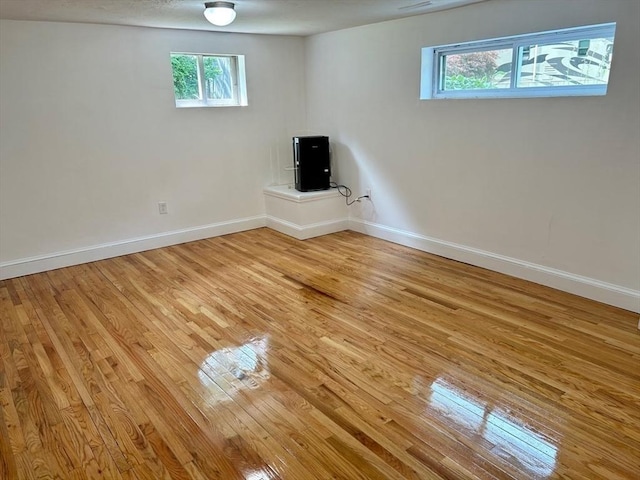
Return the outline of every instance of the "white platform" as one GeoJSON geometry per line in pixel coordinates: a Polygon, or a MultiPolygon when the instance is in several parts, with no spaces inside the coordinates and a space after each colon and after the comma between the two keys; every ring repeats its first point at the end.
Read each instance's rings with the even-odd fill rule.
{"type": "Polygon", "coordinates": [[[336,232],[348,229],[348,214],[344,197],[335,189],[313,192],[299,192],[291,185],[279,185],[264,188],[266,212],[266,223],[268,227],[301,240],[336,232]]]}

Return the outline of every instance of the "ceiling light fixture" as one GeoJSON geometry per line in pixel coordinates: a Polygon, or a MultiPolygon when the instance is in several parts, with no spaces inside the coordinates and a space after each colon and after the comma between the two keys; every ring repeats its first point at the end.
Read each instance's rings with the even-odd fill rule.
{"type": "Polygon", "coordinates": [[[204,15],[207,20],[214,25],[219,26],[226,26],[232,23],[236,16],[235,7],[234,3],[225,1],[214,1],[212,2],[206,2],[205,5],[204,15]]]}

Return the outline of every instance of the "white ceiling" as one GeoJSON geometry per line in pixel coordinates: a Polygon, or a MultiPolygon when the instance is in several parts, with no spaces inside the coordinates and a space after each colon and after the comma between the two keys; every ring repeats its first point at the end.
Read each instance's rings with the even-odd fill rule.
{"type": "Polygon", "coordinates": [[[269,34],[299,35],[304,36],[453,8],[486,0],[260,0],[235,0],[237,15],[236,21],[227,27],[214,27],[203,18],[204,0],[0,0],[0,19],[110,24],[197,30],[269,34]]]}

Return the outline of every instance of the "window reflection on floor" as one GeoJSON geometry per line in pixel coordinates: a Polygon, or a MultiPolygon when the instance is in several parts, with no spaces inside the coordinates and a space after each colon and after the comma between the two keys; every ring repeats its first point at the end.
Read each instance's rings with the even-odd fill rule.
{"type": "Polygon", "coordinates": [[[214,405],[220,402],[231,400],[235,392],[242,389],[254,389],[270,377],[266,357],[269,345],[268,337],[261,337],[240,346],[221,349],[213,352],[207,356],[201,364],[198,373],[199,380],[206,389],[209,396],[209,403],[214,405]]]}
{"type": "Polygon", "coordinates": [[[532,477],[541,478],[550,476],[554,471],[556,462],[557,448],[551,441],[514,417],[496,407],[490,406],[441,378],[437,378],[430,386],[431,391],[429,401],[430,408],[440,416],[452,421],[460,427],[480,435],[494,446],[491,450],[493,454],[506,460],[511,464],[524,471],[532,477]]]}
{"type": "Polygon", "coordinates": [[[255,470],[244,474],[245,480],[272,480],[273,476],[267,473],[266,471],[262,470],[255,470]]]}

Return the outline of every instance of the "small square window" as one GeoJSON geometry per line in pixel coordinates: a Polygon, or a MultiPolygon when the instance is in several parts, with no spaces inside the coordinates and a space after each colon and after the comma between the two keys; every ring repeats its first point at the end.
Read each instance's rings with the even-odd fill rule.
{"type": "Polygon", "coordinates": [[[236,55],[210,55],[179,53],[171,53],[171,60],[176,107],[247,106],[246,83],[244,64],[244,56],[236,55]]]}

